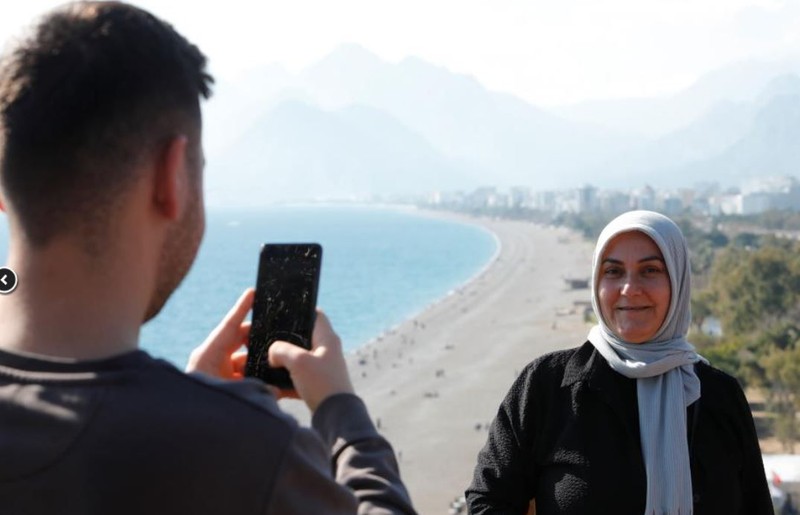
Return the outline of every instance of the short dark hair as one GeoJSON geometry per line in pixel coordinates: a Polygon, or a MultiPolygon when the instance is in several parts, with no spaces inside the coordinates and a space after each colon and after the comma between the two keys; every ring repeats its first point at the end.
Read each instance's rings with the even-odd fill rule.
{"type": "Polygon", "coordinates": [[[56,235],[79,229],[101,230],[117,201],[135,179],[136,166],[180,132],[193,131],[200,137],[200,96],[208,99],[213,78],[206,72],[206,57],[170,25],[141,9],[118,2],[80,2],[65,5],[45,15],[26,37],[10,49],[0,65],[0,179],[7,203],[13,208],[29,243],[41,247],[56,235]]]}

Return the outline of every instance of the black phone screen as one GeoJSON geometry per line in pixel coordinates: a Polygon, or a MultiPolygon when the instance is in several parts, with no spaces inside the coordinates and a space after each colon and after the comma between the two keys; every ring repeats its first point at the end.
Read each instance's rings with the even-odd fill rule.
{"type": "Polygon", "coordinates": [[[310,350],[314,322],[322,254],[321,245],[314,243],[296,244],[267,244],[262,247],[259,264],[245,374],[285,389],[294,387],[286,369],[269,367],[267,357],[268,348],[275,340],[283,340],[310,350]]]}

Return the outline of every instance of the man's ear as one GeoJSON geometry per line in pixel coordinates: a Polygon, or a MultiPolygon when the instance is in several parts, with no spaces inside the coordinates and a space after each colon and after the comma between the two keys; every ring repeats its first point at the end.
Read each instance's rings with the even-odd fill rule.
{"type": "Polygon", "coordinates": [[[188,138],[182,134],[171,138],[157,157],[157,167],[155,173],[154,196],[154,203],[156,208],[162,216],[172,220],[178,219],[185,205],[187,196],[186,163],[186,150],[188,138]]]}

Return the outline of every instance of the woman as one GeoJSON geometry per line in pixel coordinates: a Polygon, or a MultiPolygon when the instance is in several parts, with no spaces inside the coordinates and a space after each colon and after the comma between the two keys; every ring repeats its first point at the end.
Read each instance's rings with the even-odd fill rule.
{"type": "Polygon", "coordinates": [[[687,246],[678,226],[661,214],[647,211],[632,211],[615,218],[601,233],[593,256],[592,304],[598,323],[589,332],[588,341],[578,348],[548,354],[530,363],[518,377],[499,409],[485,446],[481,451],[467,498],[471,514],[525,514],[534,500],[537,515],[562,514],[667,515],[742,514],[772,514],[772,506],[751,413],[737,380],[710,366],[685,339],[690,323],[690,267],[687,246]]]}

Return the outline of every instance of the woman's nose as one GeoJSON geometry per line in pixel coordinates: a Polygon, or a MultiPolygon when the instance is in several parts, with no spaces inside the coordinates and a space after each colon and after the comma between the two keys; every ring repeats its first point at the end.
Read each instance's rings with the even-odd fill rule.
{"type": "Polygon", "coordinates": [[[621,290],[622,295],[633,295],[641,293],[641,285],[637,277],[633,275],[627,275],[624,279],[621,290]]]}

